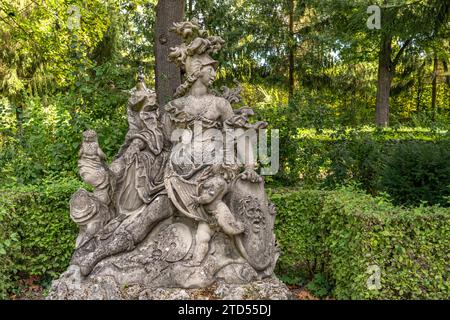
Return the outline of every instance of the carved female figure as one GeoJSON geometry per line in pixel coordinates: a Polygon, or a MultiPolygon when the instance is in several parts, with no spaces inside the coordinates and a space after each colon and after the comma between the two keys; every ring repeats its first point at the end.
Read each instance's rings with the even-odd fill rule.
{"type": "MultiPolygon", "coordinates": [[[[189,151],[174,149],[166,170],[165,185],[170,198],[177,209],[185,215],[197,221],[196,245],[190,265],[199,265],[207,254],[209,248],[208,244],[213,232],[212,226],[217,225],[228,235],[233,236],[244,232],[244,225],[233,215],[228,207],[222,200],[228,189],[228,185],[239,173],[239,167],[234,163],[226,163],[224,155],[212,154],[225,151],[217,147],[217,135],[219,131],[219,140],[223,137],[224,129],[234,127],[235,114],[229,102],[225,99],[212,94],[210,89],[216,77],[217,62],[210,57],[208,53],[219,50],[223,41],[218,37],[201,38],[197,37],[187,46],[173,49],[172,60],[177,61],[184,67],[187,76],[185,82],[178,89],[175,95],[178,98],[168,103],[165,107],[171,133],[176,129],[188,129],[192,134],[193,141],[189,151]]],[[[252,163],[247,163],[245,172],[241,174],[242,178],[255,182],[260,181],[260,177],[256,174],[252,163]]],[[[181,26],[179,33],[184,34],[181,26]]]]}
{"type": "Polygon", "coordinates": [[[137,86],[129,100],[127,109],[129,129],[123,146],[109,168],[100,149],[94,132],[85,133],[80,158],[80,172],[84,181],[94,186],[94,193],[81,189],[71,199],[71,217],[80,227],[80,234],[70,267],[53,286],[54,296],[96,296],[100,286],[105,292],[99,295],[109,297],[111,292],[120,292],[125,285],[138,284],[133,290],[143,287],[145,292],[160,288],[193,288],[206,287],[217,281],[233,284],[246,284],[254,280],[271,277],[278,257],[274,232],[275,211],[267,199],[262,178],[256,174],[252,149],[239,143],[246,132],[266,127],[264,122],[250,123],[247,118],[254,113],[247,107],[233,111],[229,101],[233,100],[229,90],[221,97],[210,88],[216,79],[217,63],[209,55],[218,51],[224,42],[220,37],[208,36],[196,21],[175,23],[174,31],[182,36],[184,43],[173,49],[169,57],[186,71],[186,80],[178,89],[174,100],[168,103],[160,113],[154,92],[146,88],[141,73],[137,86]],[[182,137],[183,144],[171,144],[172,133],[182,137]],[[241,129],[239,133],[227,129],[241,129]]]}

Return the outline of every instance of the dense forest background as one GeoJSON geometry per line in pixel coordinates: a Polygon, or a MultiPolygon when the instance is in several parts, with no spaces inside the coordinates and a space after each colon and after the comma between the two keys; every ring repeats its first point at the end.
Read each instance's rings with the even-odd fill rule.
{"type": "MultiPolygon", "coordinates": [[[[185,18],[198,18],[203,25],[226,40],[227,46],[218,58],[221,63],[217,85],[233,85],[233,79],[242,82],[244,102],[257,110],[257,114],[282,131],[282,166],[279,178],[293,172],[288,181],[291,185],[308,173],[294,169],[297,151],[288,142],[298,136],[300,128],[335,131],[366,126],[417,127],[444,131],[448,128],[450,107],[449,40],[449,3],[442,0],[351,1],[271,0],[190,0],[185,3],[185,18]],[[380,29],[367,27],[372,13],[366,9],[376,3],[382,8],[380,29]]],[[[98,130],[101,145],[110,158],[117,151],[126,131],[125,102],[134,86],[139,65],[143,66],[148,84],[154,87],[155,0],[122,1],[116,0],[99,1],[33,0],[7,1],[0,2],[0,30],[1,48],[0,71],[0,157],[1,183],[36,183],[51,176],[76,175],[76,156],[81,132],[88,128],[98,130]]]]}

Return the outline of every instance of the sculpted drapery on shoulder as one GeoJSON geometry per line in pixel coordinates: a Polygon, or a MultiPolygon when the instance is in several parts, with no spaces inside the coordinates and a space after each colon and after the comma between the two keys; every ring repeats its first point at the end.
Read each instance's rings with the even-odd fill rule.
{"type": "Polygon", "coordinates": [[[129,121],[132,125],[126,137],[124,146],[112,164],[112,167],[119,178],[117,194],[116,200],[119,213],[127,213],[142,209],[142,207],[150,203],[153,197],[159,193],[164,188],[163,181],[163,172],[169,153],[162,126],[159,121],[159,111],[156,102],[156,94],[150,90],[146,88],[142,75],[140,75],[136,89],[128,102],[128,111],[129,121]]]}

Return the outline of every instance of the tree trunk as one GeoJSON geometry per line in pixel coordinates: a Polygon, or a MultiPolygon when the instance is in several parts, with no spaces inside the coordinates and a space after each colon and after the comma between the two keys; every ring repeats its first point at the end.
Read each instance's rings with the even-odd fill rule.
{"type": "Polygon", "coordinates": [[[450,75],[448,73],[449,70],[448,69],[447,61],[444,59],[443,61],[442,59],[444,72],[446,75],[446,82],[448,87],[450,88],[450,75]]]}
{"type": "Polygon", "coordinates": [[[177,46],[182,42],[179,36],[172,32],[169,32],[169,28],[173,27],[173,22],[179,22],[183,20],[184,14],[184,0],[159,0],[156,9],[155,53],[155,58],[156,62],[155,67],[155,73],[156,91],[159,105],[161,107],[171,100],[175,91],[181,83],[181,73],[180,68],[167,60],[169,52],[169,48],[177,46]]]}
{"type": "Polygon", "coordinates": [[[294,36],[294,11],[295,5],[294,0],[290,0],[289,5],[289,47],[289,82],[288,87],[289,97],[289,101],[291,101],[293,96],[294,88],[294,70],[295,72],[294,48],[295,41],[294,36]]]}
{"type": "Polygon", "coordinates": [[[193,11],[193,0],[188,0],[188,18],[191,19],[192,19],[193,11]]]}
{"type": "Polygon", "coordinates": [[[377,94],[376,101],[376,125],[381,126],[388,126],[389,122],[389,98],[393,73],[391,64],[392,44],[392,36],[388,35],[383,35],[381,41],[381,45],[379,57],[378,74],[377,94]]]}
{"type": "Polygon", "coordinates": [[[436,106],[437,86],[437,75],[438,63],[438,59],[436,53],[434,55],[433,63],[433,67],[432,86],[432,95],[431,99],[432,99],[431,103],[432,117],[433,121],[435,120],[436,112],[436,106]]]}
{"type": "Polygon", "coordinates": [[[12,97],[12,103],[15,108],[16,126],[16,131],[17,137],[22,143],[23,135],[23,108],[22,99],[17,95],[12,97]]]}

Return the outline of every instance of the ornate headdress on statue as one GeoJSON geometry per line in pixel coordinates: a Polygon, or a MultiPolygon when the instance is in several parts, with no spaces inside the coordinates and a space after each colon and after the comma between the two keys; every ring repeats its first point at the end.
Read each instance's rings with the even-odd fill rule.
{"type": "Polygon", "coordinates": [[[218,65],[217,61],[211,58],[210,54],[215,54],[220,50],[225,42],[220,36],[208,36],[208,32],[200,28],[200,26],[197,20],[193,18],[193,20],[174,24],[174,26],[169,30],[182,36],[183,42],[179,47],[170,48],[169,61],[173,62],[176,64],[186,72],[186,82],[180,86],[177,90],[176,96],[180,96],[184,94],[186,90],[185,89],[192,83],[203,66],[211,65],[216,69],[218,65]]]}
{"type": "Polygon", "coordinates": [[[128,108],[136,112],[140,111],[143,109],[149,109],[153,110],[158,108],[156,94],[153,90],[147,88],[144,80],[144,76],[142,68],[140,66],[139,70],[139,74],[138,74],[136,87],[132,89],[132,93],[128,101],[128,108]]]}
{"type": "Polygon", "coordinates": [[[129,126],[129,130],[131,133],[135,133],[143,128],[143,124],[138,114],[142,111],[154,111],[158,113],[158,106],[156,93],[152,90],[146,87],[143,71],[141,67],[139,67],[139,74],[138,74],[136,87],[131,90],[131,95],[128,100],[127,109],[127,113],[129,126]]]}

